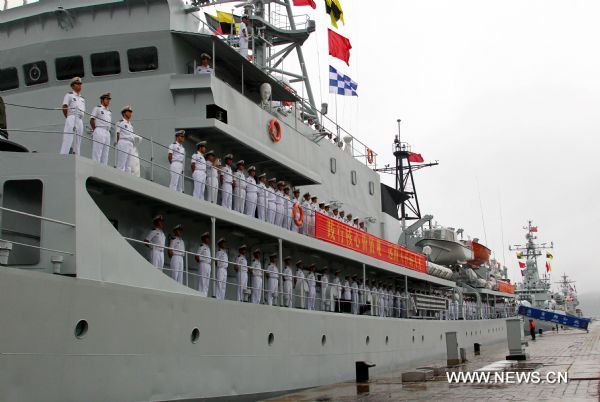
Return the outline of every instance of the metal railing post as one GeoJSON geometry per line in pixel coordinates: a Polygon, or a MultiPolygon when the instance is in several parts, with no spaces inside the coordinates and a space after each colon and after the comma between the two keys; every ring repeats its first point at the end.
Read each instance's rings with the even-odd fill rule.
{"type": "Polygon", "coordinates": [[[278,261],[279,269],[278,292],[278,296],[277,298],[278,302],[278,306],[281,306],[283,303],[283,278],[282,274],[283,270],[283,241],[280,237],[278,240],[278,261]]]}
{"type": "Polygon", "coordinates": [[[152,135],[150,138],[151,152],[150,161],[151,165],[151,169],[150,180],[153,181],[154,181],[154,143],[152,135]]]}
{"type": "Polygon", "coordinates": [[[211,264],[211,270],[212,292],[212,296],[216,298],[216,265],[215,261],[216,255],[216,218],[211,216],[211,257],[212,255],[211,264]]]}

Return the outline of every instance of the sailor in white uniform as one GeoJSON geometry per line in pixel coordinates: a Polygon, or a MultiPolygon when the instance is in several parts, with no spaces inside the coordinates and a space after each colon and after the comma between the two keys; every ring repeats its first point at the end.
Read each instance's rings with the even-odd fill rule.
{"type": "Polygon", "coordinates": [[[216,258],[216,285],[215,294],[217,299],[221,300],[225,299],[226,291],[227,273],[227,269],[229,265],[228,255],[226,245],[226,241],[224,238],[220,238],[217,242],[218,250],[215,256],[216,258]]]}
{"type": "Polygon", "coordinates": [[[252,285],[251,302],[254,304],[260,304],[262,299],[263,287],[263,274],[261,260],[260,262],[261,250],[257,248],[253,253],[254,258],[251,265],[252,275],[252,285]]]}
{"type": "Polygon", "coordinates": [[[329,284],[328,267],[324,266],[322,274],[320,278],[321,308],[322,311],[330,311],[330,301],[327,296],[329,284]]]}
{"type": "Polygon", "coordinates": [[[182,239],[183,229],[183,225],[178,225],[173,228],[173,237],[170,243],[170,250],[168,250],[168,254],[171,259],[170,263],[171,277],[179,283],[183,283],[183,273],[184,265],[185,245],[182,239]]]}
{"type": "Polygon", "coordinates": [[[285,307],[292,307],[292,303],[293,277],[293,273],[292,269],[290,265],[292,259],[291,256],[286,256],[284,259],[284,263],[285,267],[283,271],[283,302],[285,307]]]}
{"type": "Polygon", "coordinates": [[[221,205],[228,209],[232,209],[233,183],[233,172],[231,167],[233,162],[233,154],[227,154],[224,158],[225,165],[222,168],[220,173],[221,191],[221,205]]]}
{"type": "Polygon", "coordinates": [[[339,208],[336,206],[333,207],[332,216],[331,216],[334,220],[338,221],[340,220],[339,215],[339,208]]]}
{"type": "Polygon", "coordinates": [[[239,51],[240,55],[247,59],[248,59],[249,34],[248,28],[247,23],[248,25],[248,17],[249,16],[245,15],[242,17],[242,21],[239,26],[239,51]]]}
{"type": "Polygon", "coordinates": [[[202,141],[196,144],[197,152],[192,155],[191,159],[191,163],[192,177],[194,181],[193,197],[204,200],[205,198],[205,189],[206,183],[207,169],[206,160],[203,153],[206,153],[206,141],[202,141]]]}
{"type": "Polygon", "coordinates": [[[207,179],[206,183],[207,189],[207,201],[213,203],[217,203],[218,191],[218,177],[219,173],[216,167],[217,162],[214,151],[210,150],[204,155],[205,157],[207,169],[207,179]]]}
{"type": "Polygon", "coordinates": [[[356,275],[352,276],[352,280],[350,285],[351,291],[351,313],[357,315],[359,312],[359,296],[358,292],[359,290],[356,275]]]}
{"type": "MultiPolygon", "coordinates": [[[[291,209],[290,213],[291,217],[291,222],[290,226],[291,230],[297,233],[301,232],[302,226],[299,226],[295,223],[300,219],[300,211],[302,207],[301,205],[301,201],[299,197],[301,191],[297,188],[293,190],[293,196],[291,199],[291,209]],[[293,212],[296,204],[298,204],[298,208],[295,216],[293,212]]],[[[302,225],[306,224],[307,217],[305,213],[302,224],[302,225]]]]}
{"type": "Polygon", "coordinates": [[[277,199],[276,192],[277,191],[276,186],[277,181],[274,177],[268,180],[268,186],[266,189],[267,213],[267,221],[272,224],[275,224],[276,218],[276,207],[277,209],[276,203],[277,199]]]}
{"type": "Polygon", "coordinates": [[[92,148],[92,160],[99,162],[104,165],[108,165],[108,161],[110,142],[111,138],[110,131],[112,123],[112,113],[109,107],[111,99],[111,93],[105,93],[100,96],[100,105],[96,106],[91,113],[90,124],[93,130],[92,139],[93,139],[92,148]]]}
{"type": "Polygon", "coordinates": [[[156,215],[153,220],[153,224],[154,228],[146,237],[144,241],[151,250],[151,254],[150,258],[152,265],[159,269],[163,270],[164,264],[164,247],[166,242],[166,238],[163,230],[164,224],[164,220],[162,215],[156,215]]]}
{"type": "Polygon", "coordinates": [[[245,301],[245,293],[247,289],[248,281],[248,265],[246,257],[246,252],[247,248],[245,244],[239,247],[239,254],[235,262],[234,268],[236,272],[237,276],[237,301],[241,302],[245,301]]]}
{"type": "Polygon", "coordinates": [[[277,300],[278,292],[278,280],[279,272],[278,268],[276,264],[277,253],[272,253],[269,257],[270,261],[268,265],[266,270],[267,280],[267,295],[266,300],[268,305],[273,305],[273,297],[277,300]]]}
{"type": "Polygon", "coordinates": [[[285,220],[285,200],[283,190],[285,184],[282,180],[277,183],[275,194],[275,222],[274,222],[276,226],[283,227],[283,223],[285,220]]]}
{"type": "Polygon", "coordinates": [[[342,311],[346,313],[350,313],[351,311],[351,306],[352,294],[350,284],[350,276],[346,276],[345,279],[342,284],[342,291],[343,307],[342,311]]]}
{"type": "Polygon", "coordinates": [[[71,150],[74,154],[79,155],[80,153],[81,140],[83,133],[83,118],[86,108],[85,100],[81,94],[82,81],[80,77],[74,77],[71,81],[70,85],[72,90],[65,95],[63,99],[62,110],[64,117],[66,118],[63,133],[63,137],[60,154],[69,154],[71,150]]]}
{"type": "Polygon", "coordinates": [[[306,192],[303,196],[303,200],[301,201],[301,205],[303,209],[304,215],[304,221],[301,229],[303,234],[308,235],[310,231],[312,210],[310,200],[310,193],[306,192]]]}
{"type": "Polygon", "coordinates": [[[241,160],[236,163],[236,170],[234,173],[234,197],[233,202],[234,206],[234,210],[241,213],[244,213],[246,195],[247,184],[246,177],[244,173],[245,160],[241,160]]]}
{"type": "Polygon", "coordinates": [[[306,308],[306,292],[307,290],[305,284],[306,280],[305,279],[305,275],[303,269],[303,261],[299,259],[296,263],[295,286],[295,292],[298,298],[296,305],[297,307],[302,309],[306,308]]]}
{"type": "Polygon", "coordinates": [[[121,111],[122,119],[117,123],[116,134],[116,138],[117,142],[116,146],[117,150],[117,169],[122,171],[131,173],[133,164],[133,155],[135,136],[134,129],[131,123],[131,119],[133,111],[130,105],[125,105],[121,111]]]}
{"type": "Polygon", "coordinates": [[[348,213],[344,219],[344,223],[348,225],[352,226],[352,215],[350,212],[349,215],[348,213]]]}
{"type": "Polygon", "coordinates": [[[308,287],[308,291],[307,306],[308,310],[315,310],[316,288],[315,264],[311,264],[309,267],[309,273],[307,276],[308,287]]]}
{"type": "Polygon", "coordinates": [[[357,217],[353,219],[352,226],[357,229],[359,229],[359,218],[357,217]]]}
{"type": "Polygon", "coordinates": [[[267,221],[267,188],[265,184],[266,182],[266,174],[264,173],[258,176],[259,182],[257,186],[258,191],[257,204],[257,209],[258,219],[263,221],[267,221]]]}
{"type": "Polygon", "coordinates": [[[292,230],[292,208],[293,204],[292,199],[290,196],[290,186],[285,186],[283,190],[283,194],[284,206],[283,204],[284,212],[284,216],[282,224],[282,227],[287,230],[292,230]]]}
{"type": "Polygon", "coordinates": [[[208,296],[210,282],[211,270],[211,252],[209,244],[210,236],[210,232],[206,232],[201,235],[201,239],[202,243],[199,247],[195,259],[199,264],[198,290],[201,296],[206,297],[208,296]]]}
{"type": "Polygon", "coordinates": [[[185,149],[182,144],[183,144],[185,136],[185,130],[179,130],[175,132],[175,142],[169,146],[168,157],[170,165],[170,183],[169,188],[174,191],[183,192],[184,178],[183,174],[185,158],[185,149]]]}
{"type": "Polygon", "coordinates": [[[332,282],[332,286],[336,288],[337,297],[334,298],[335,308],[334,306],[334,311],[338,312],[342,312],[342,308],[340,304],[340,300],[342,297],[342,285],[340,277],[340,272],[339,270],[334,272],[334,278],[332,282]]]}
{"type": "Polygon", "coordinates": [[[214,71],[210,64],[211,58],[212,57],[205,53],[202,53],[200,57],[200,63],[196,68],[196,69],[195,73],[199,75],[206,74],[210,74],[214,71]]]}
{"type": "Polygon", "coordinates": [[[248,169],[248,175],[246,178],[246,193],[244,213],[249,216],[254,217],[256,216],[257,203],[258,195],[258,188],[256,182],[256,170],[255,166],[250,166],[248,169]]]}

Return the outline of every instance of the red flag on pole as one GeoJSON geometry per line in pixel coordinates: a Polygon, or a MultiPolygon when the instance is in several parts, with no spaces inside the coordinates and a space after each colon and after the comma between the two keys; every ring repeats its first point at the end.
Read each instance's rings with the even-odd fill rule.
{"type": "Polygon", "coordinates": [[[550,272],[551,270],[551,266],[549,262],[547,260],[546,263],[546,272],[550,272]]]}
{"type": "Polygon", "coordinates": [[[293,5],[296,6],[310,6],[314,9],[316,9],[316,4],[314,0],[293,0],[293,5]]]}
{"type": "Polygon", "coordinates": [[[526,267],[526,263],[520,261],[518,262],[521,269],[527,268],[526,267]]]}
{"type": "Polygon", "coordinates": [[[413,163],[423,163],[424,161],[424,159],[421,154],[410,152],[409,152],[408,156],[408,160],[413,163]]]}
{"type": "Polygon", "coordinates": [[[349,65],[350,51],[352,47],[349,39],[343,36],[338,34],[330,29],[328,29],[329,55],[330,55],[344,61],[349,65]]]}
{"type": "Polygon", "coordinates": [[[535,227],[531,227],[531,232],[538,232],[538,230],[537,226],[535,227]]]}

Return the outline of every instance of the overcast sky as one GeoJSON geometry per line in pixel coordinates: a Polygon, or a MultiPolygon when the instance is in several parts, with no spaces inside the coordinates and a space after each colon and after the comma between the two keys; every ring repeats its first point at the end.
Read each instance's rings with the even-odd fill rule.
{"type": "MultiPolygon", "coordinates": [[[[596,204],[600,167],[596,154],[599,148],[600,58],[598,50],[600,3],[592,1],[439,1],[433,0],[341,1],[347,23],[338,30],[352,41],[350,66],[327,55],[326,29],[329,25],[322,1],[317,0],[318,9],[314,14],[309,7],[296,7],[295,13],[308,12],[317,21],[318,30],[305,48],[317,101],[328,101],[333,115],[335,102],[327,89],[327,65],[331,64],[358,82],[359,98],[338,98],[338,118],[352,133],[379,153],[378,164],[393,163],[391,148],[396,129],[396,118],[402,118],[402,138],[429,161],[439,160],[440,165],[417,173],[416,180],[423,212],[433,214],[440,224],[462,228],[473,237],[478,237],[493,249],[500,260],[506,259],[510,278],[521,280],[515,253],[507,251],[508,244],[525,243],[523,226],[531,219],[539,228],[539,241],[554,241],[552,282],[565,272],[575,280],[579,293],[600,293],[600,272],[595,263],[596,235],[600,214],[596,204]],[[502,209],[504,232],[501,224],[502,209]]],[[[539,259],[542,270],[546,260],[539,259]]]]}

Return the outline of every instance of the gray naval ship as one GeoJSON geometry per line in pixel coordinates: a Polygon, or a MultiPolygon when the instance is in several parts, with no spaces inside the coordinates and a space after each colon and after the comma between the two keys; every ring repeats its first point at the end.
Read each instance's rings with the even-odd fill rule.
{"type": "MultiPolygon", "coordinates": [[[[405,216],[398,217],[398,207],[412,195],[383,185],[377,172],[377,153],[327,119],[325,108],[315,106],[301,47],[316,27],[308,18],[297,24],[289,1],[251,1],[242,5],[249,16],[251,61],[240,55],[238,38],[218,34],[199,17],[203,5],[222,1],[186,3],[179,0],[41,0],[0,11],[0,90],[8,122],[2,135],[0,159],[0,401],[167,400],[237,396],[255,398],[274,392],[334,383],[354,378],[356,361],[372,361],[379,372],[446,355],[445,332],[456,332],[460,347],[503,341],[506,336],[504,320],[512,294],[483,287],[479,289],[463,285],[452,268],[438,266],[416,251],[397,245],[405,216]],[[218,157],[230,153],[263,172],[360,218],[365,230],[307,207],[298,227],[278,225],[220,206],[222,195],[214,202],[192,196],[194,181],[189,163],[199,141],[205,141],[218,157]],[[101,93],[112,93],[114,125],[122,105],[131,105],[137,145],[130,155],[135,162],[127,172],[116,169],[114,127],[107,166],[91,159],[89,115],[101,93]],[[260,247],[265,255],[276,252],[275,263],[280,274],[286,256],[292,256],[294,283],[292,307],[284,299],[286,278],[267,271],[269,279],[279,279],[271,305],[262,302],[262,291],[252,277],[241,303],[236,300],[239,272],[249,267],[234,262],[243,243],[250,253],[260,247]],[[74,77],[81,77],[86,106],[80,154],[59,155],[65,123],[61,102],[74,77]],[[156,215],[162,215],[167,233],[176,225],[183,224],[185,248],[174,248],[172,240],[159,249],[166,261],[160,270],[151,264],[146,239],[156,215]],[[169,190],[171,174],[167,154],[176,130],[185,130],[184,192],[169,190]],[[202,279],[196,260],[201,235],[209,232],[210,287],[207,296],[198,291],[202,279]],[[280,60],[295,54],[299,60],[299,73],[285,72],[280,60]],[[211,56],[211,73],[194,75],[203,52],[211,56]],[[217,238],[227,239],[228,261],[216,258],[217,238]],[[297,261],[317,266],[317,277],[299,271],[297,261]],[[224,300],[215,298],[216,281],[227,283],[224,300]],[[352,287],[334,282],[335,273],[351,277],[352,287]],[[175,257],[183,262],[183,275],[172,277],[175,257]],[[226,278],[215,278],[216,267],[226,265],[226,278]],[[329,267],[329,287],[322,285],[325,265],[329,267]],[[346,293],[356,295],[356,282],[360,282],[359,299],[347,300],[346,293]],[[472,298],[475,310],[465,314],[466,299],[472,298]],[[247,302],[253,291],[260,291],[258,303],[247,302]],[[348,243],[364,240],[362,250],[348,243]],[[378,247],[388,249],[387,259],[378,247]]],[[[265,272],[251,265],[252,276],[264,276],[265,272]]]]}

